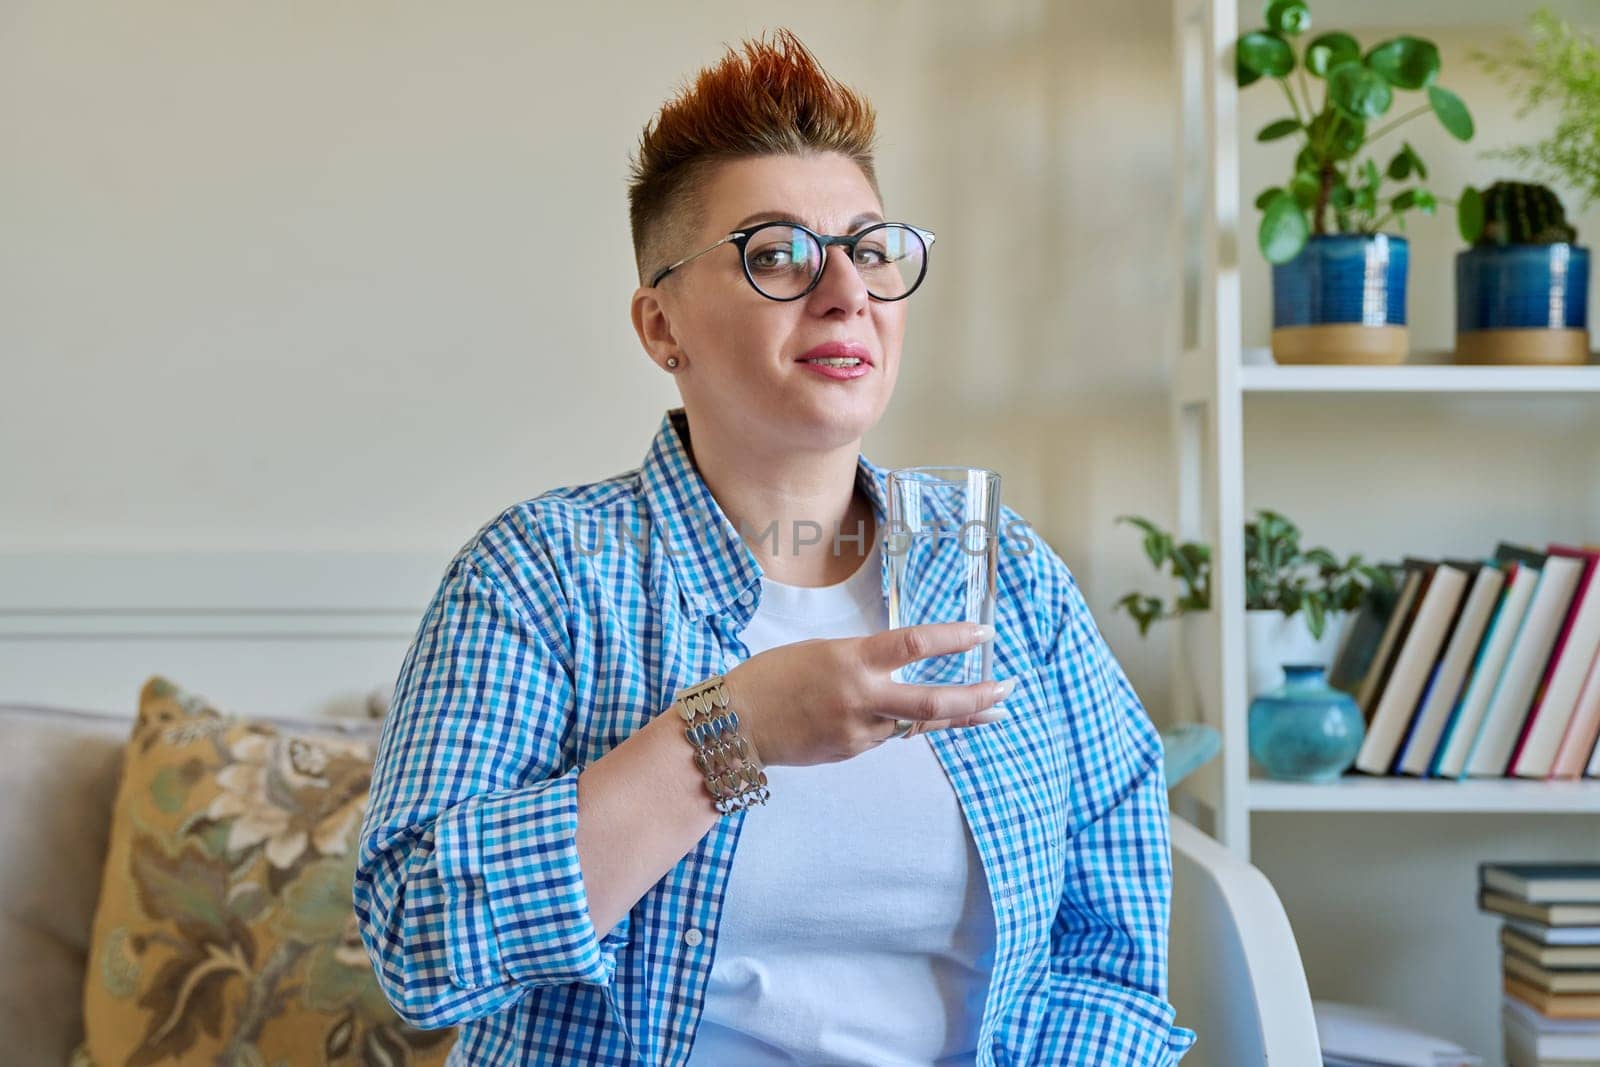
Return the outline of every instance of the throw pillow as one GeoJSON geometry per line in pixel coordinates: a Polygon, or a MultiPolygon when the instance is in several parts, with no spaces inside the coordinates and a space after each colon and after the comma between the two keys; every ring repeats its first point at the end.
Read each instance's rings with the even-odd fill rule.
{"type": "Polygon", "coordinates": [[[226,715],[158,675],[142,687],[138,716],[124,758],[84,991],[85,1039],[74,1065],[113,1067],[199,1062],[268,1067],[320,1064],[442,1065],[454,1041],[455,1030],[418,1030],[398,1019],[379,988],[358,933],[352,900],[356,842],[368,795],[376,735],[370,723],[355,737],[313,727],[293,728],[226,715]]]}

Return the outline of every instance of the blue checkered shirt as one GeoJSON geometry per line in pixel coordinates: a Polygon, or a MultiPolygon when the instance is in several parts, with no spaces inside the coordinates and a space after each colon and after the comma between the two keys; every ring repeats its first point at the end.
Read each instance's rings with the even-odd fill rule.
{"type": "MultiPolygon", "coordinates": [[[[689,1055],[717,942],[721,904],[743,819],[763,817],[760,806],[724,817],[601,938],[591,923],[576,843],[578,774],[670,705],[675,692],[749,656],[739,637],[760,599],[760,566],[699,475],[686,449],[687,425],[681,407],[668,412],[641,467],[602,481],[550,491],[510,507],[486,524],[453,556],[402,663],[379,745],[353,889],[359,930],[384,993],[403,1018],[420,1027],[462,1026],[452,1064],[681,1065],[689,1055]]],[[[977,1045],[977,1065],[1162,1065],[1175,1063],[1194,1040],[1165,999],[1171,866],[1160,738],[1089,613],[1072,574],[1042,539],[1026,534],[1031,551],[1001,553],[994,676],[1017,678],[1005,721],[925,735],[949,777],[984,865],[996,919],[994,964],[977,1045]]],[[[856,477],[885,529],[885,470],[861,456],[856,477]]],[[[1003,522],[1024,522],[1007,506],[1003,522]]]]}

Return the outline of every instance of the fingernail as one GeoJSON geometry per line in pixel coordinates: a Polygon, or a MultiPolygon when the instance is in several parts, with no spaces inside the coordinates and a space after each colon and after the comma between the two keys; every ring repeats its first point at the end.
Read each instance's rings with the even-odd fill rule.
{"type": "Polygon", "coordinates": [[[1002,700],[1011,692],[1015,684],[1015,678],[1009,678],[998,682],[995,686],[995,700],[1002,700]]]}
{"type": "Polygon", "coordinates": [[[996,706],[974,715],[974,722],[981,724],[988,724],[1005,719],[1010,714],[1009,709],[996,706]]]}
{"type": "Polygon", "coordinates": [[[995,631],[993,626],[989,624],[979,624],[975,626],[972,639],[977,642],[982,642],[990,640],[995,636],[995,631]]]}

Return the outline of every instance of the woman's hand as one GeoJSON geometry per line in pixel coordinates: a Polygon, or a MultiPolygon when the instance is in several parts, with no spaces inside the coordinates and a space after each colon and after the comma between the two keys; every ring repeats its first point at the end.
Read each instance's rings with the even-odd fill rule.
{"type": "Polygon", "coordinates": [[[894,719],[921,720],[921,732],[993,721],[1004,713],[981,721],[974,718],[1008,694],[1012,681],[953,685],[916,685],[894,681],[890,672],[915,660],[970,650],[993,635],[970,623],[930,623],[887,630],[862,638],[812,639],[776,647],[751,657],[723,674],[731,710],[738,712],[742,734],[750,739],[762,764],[803,766],[847,760],[893,737],[894,719]]]}

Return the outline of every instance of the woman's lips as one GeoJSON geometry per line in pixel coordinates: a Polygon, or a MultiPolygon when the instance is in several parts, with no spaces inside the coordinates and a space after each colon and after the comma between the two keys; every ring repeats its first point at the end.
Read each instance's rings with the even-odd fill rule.
{"type": "Polygon", "coordinates": [[[865,375],[871,367],[872,363],[866,346],[855,342],[827,342],[813,348],[800,357],[799,362],[809,369],[835,380],[850,380],[865,375]]]}
{"type": "Polygon", "coordinates": [[[865,376],[870,370],[870,364],[860,363],[848,366],[836,366],[823,363],[811,362],[802,362],[803,366],[810,370],[823,376],[837,380],[849,380],[865,376]]]}

